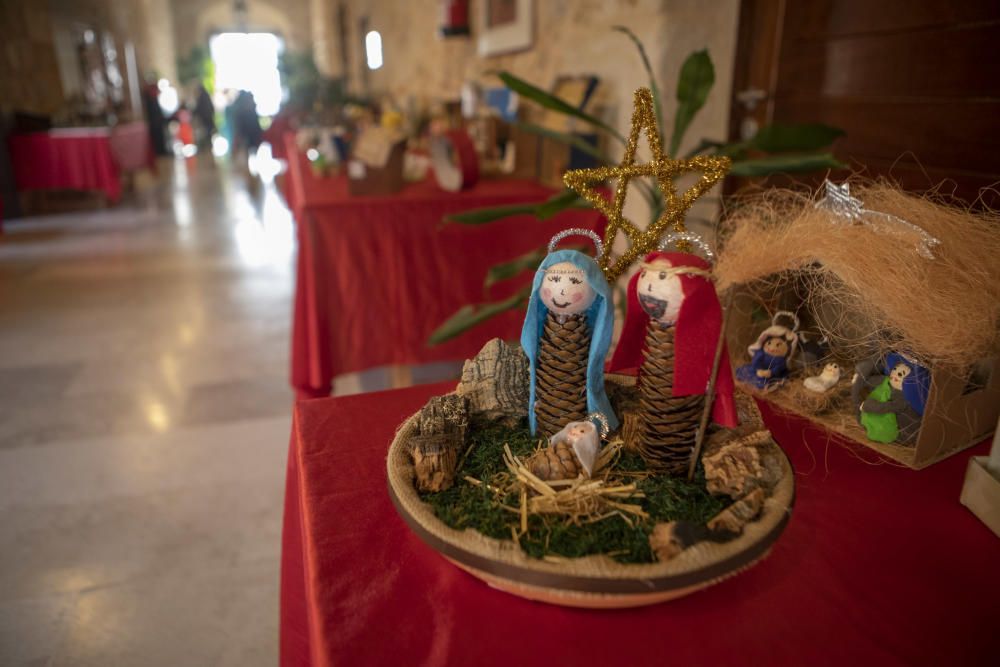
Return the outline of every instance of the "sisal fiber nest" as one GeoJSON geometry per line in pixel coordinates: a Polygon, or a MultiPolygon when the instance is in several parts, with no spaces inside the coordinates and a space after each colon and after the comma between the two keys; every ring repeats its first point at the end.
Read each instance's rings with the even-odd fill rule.
{"type": "Polygon", "coordinates": [[[920,232],[877,215],[863,215],[865,223],[852,223],[814,205],[820,198],[786,190],[772,190],[744,200],[725,222],[722,246],[714,273],[720,291],[739,285],[758,295],[774,294],[786,287],[796,287],[810,312],[824,314],[817,324],[836,349],[855,358],[902,349],[927,366],[946,365],[964,369],[1000,351],[1000,216],[992,212],[979,213],[944,205],[929,197],[913,196],[885,183],[851,184],[851,194],[861,200],[866,210],[890,214],[920,228],[941,242],[932,248],[933,260],[919,254],[920,232]]]}

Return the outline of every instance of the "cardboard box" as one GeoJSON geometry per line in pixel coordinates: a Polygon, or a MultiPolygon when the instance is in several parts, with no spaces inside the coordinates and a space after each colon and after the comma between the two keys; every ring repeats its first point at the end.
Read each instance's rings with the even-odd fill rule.
{"type": "Polygon", "coordinates": [[[969,462],[960,500],[962,504],[968,508],[1000,538],[1000,480],[992,474],[986,466],[989,457],[972,457],[969,462]]]}
{"type": "MultiPolygon", "coordinates": [[[[782,411],[799,416],[914,469],[921,469],[981,442],[994,434],[1000,414],[1000,364],[997,359],[984,361],[974,377],[949,368],[939,367],[931,369],[931,384],[920,430],[915,443],[911,445],[884,444],[868,440],[864,430],[854,419],[844,420],[842,412],[819,416],[783,394],[781,389],[762,395],[752,391],[748,392],[770,403],[782,411]]],[[[734,370],[750,361],[745,350],[766,326],[752,316],[766,306],[767,311],[794,310],[800,300],[792,288],[768,296],[762,305],[760,296],[743,289],[738,290],[727,314],[726,335],[734,370]]],[[[841,382],[849,382],[853,369],[846,368],[841,382]]],[[[788,382],[800,382],[799,376],[788,382]]]]}

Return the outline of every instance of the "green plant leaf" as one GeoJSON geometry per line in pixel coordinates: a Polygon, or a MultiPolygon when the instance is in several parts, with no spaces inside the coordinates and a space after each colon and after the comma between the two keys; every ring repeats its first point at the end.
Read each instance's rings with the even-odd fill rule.
{"type": "Polygon", "coordinates": [[[673,132],[670,140],[669,155],[675,156],[685,133],[692,120],[705,103],[706,99],[714,84],[715,78],[714,68],[707,49],[691,53],[681,67],[676,96],[678,103],[673,132]]]}
{"type": "MultiPolygon", "coordinates": [[[[549,251],[545,246],[531,251],[507,262],[494,265],[488,270],[484,283],[484,289],[488,289],[495,284],[514,277],[528,270],[535,270],[544,259],[549,251]]],[[[564,248],[586,253],[589,248],[584,245],[569,245],[564,248]]]]}
{"type": "Polygon", "coordinates": [[[689,159],[697,155],[702,154],[710,150],[715,154],[731,154],[726,149],[733,150],[738,146],[742,148],[743,144],[727,144],[717,141],[703,138],[696,147],[687,153],[684,157],[689,159]]]}
{"type": "Polygon", "coordinates": [[[546,220],[569,208],[590,208],[587,203],[570,190],[563,190],[545,201],[521,204],[517,204],[468,210],[446,216],[443,221],[444,225],[451,222],[469,225],[478,225],[485,224],[517,215],[532,215],[540,220],[546,220]]]}
{"type": "Polygon", "coordinates": [[[653,99],[655,117],[659,128],[664,128],[661,97],[651,65],[643,44],[633,32],[625,26],[617,25],[619,26],[613,26],[613,30],[621,32],[629,37],[636,47],[638,51],[649,80],[649,84],[653,99]]]}
{"type": "Polygon", "coordinates": [[[765,176],[777,173],[787,173],[806,172],[827,169],[843,168],[845,165],[837,160],[831,153],[817,153],[813,154],[784,154],[744,160],[734,162],[729,173],[736,176],[749,177],[765,176]]]}
{"type": "Polygon", "coordinates": [[[517,215],[533,214],[539,203],[525,203],[467,210],[445,216],[443,222],[446,224],[451,222],[469,225],[481,225],[517,215]]]}
{"type": "Polygon", "coordinates": [[[605,130],[624,144],[626,139],[613,128],[596,118],[580,110],[563,100],[506,71],[501,71],[496,74],[508,88],[525,98],[535,102],[544,107],[579,119],[605,130]]]}
{"type": "Polygon", "coordinates": [[[846,134],[841,129],[823,124],[796,124],[792,125],[774,124],[763,127],[747,143],[752,148],[771,153],[794,151],[815,151],[830,145],[838,138],[846,134]]]}
{"type": "Polygon", "coordinates": [[[533,212],[536,217],[540,220],[546,220],[551,218],[564,210],[571,208],[588,208],[591,206],[571,190],[565,190],[536,207],[533,212]]]}
{"type": "Polygon", "coordinates": [[[556,141],[572,146],[593,157],[602,164],[607,164],[608,160],[596,147],[579,137],[572,134],[559,132],[545,127],[529,123],[515,122],[514,126],[529,132],[550,138],[556,141]]]}
{"type": "Polygon", "coordinates": [[[465,305],[434,331],[428,340],[428,345],[438,345],[454,338],[468,330],[501,313],[521,307],[527,300],[531,292],[531,286],[528,285],[508,298],[500,301],[481,304],[475,306],[465,305]]]}
{"type": "Polygon", "coordinates": [[[538,249],[533,250],[510,261],[494,265],[488,271],[484,283],[484,288],[488,288],[497,283],[514,277],[527,270],[537,268],[539,264],[543,261],[547,253],[547,248],[543,247],[538,249]]]}

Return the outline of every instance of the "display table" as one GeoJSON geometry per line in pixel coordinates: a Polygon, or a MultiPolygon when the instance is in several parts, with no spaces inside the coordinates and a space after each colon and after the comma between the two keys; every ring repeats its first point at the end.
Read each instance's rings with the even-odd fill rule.
{"type": "Polygon", "coordinates": [[[545,246],[554,234],[569,227],[586,227],[603,233],[604,217],[589,209],[570,210],[543,222],[529,216],[519,216],[479,226],[441,223],[445,215],[479,207],[542,201],[554,192],[528,181],[489,180],[461,193],[446,193],[429,181],[408,185],[399,193],[378,197],[350,196],[345,177],[316,178],[289,133],[289,167],[284,191],[297,221],[298,252],[291,360],[291,382],[300,397],[328,396],[334,376],[385,365],[408,365],[472,357],[490,338],[518,339],[523,314],[511,310],[447,343],[430,348],[426,343],[431,333],[460,308],[468,304],[506,299],[530,281],[530,272],[484,291],[483,282],[489,267],[545,246]]]}
{"type": "Polygon", "coordinates": [[[652,607],[612,611],[568,609],[527,601],[492,589],[449,563],[419,540],[396,514],[386,488],[385,457],[396,427],[430,397],[453,388],[448,384],[297,403],[289,454],[282,558],[281,665],[482,665],[517,666],[702,665],[987,664],[995,654],[995,626],[1000,614],[1000,541],[958,501],[968,457],[986,452],[986,444],[916,473],[827,441],[819,432],[766,412],[764,417],[796,468],[797,498],[789,526],[768,558],[743,574],[688,597],[652,607]]]}
{"type": "Polygon", "coordinates": [[[23,134],[9,135],[9,146],[16,187],[19,192],[39,190],[61,190],[100,191],[109,203],[117,202],[122,193],[121,172],[146,167],[156,168],[146,125],[143,121],[110,128],[70,128],[23,134]]]}

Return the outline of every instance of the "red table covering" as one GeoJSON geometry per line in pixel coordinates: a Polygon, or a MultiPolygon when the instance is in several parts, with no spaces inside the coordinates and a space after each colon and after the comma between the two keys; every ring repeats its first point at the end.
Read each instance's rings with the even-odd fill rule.
{"type": "Polygon", "coordinates": [[[9,148],[17,191],[42,190],[60,190],[101,191],[109,202],[117,202],[122,192],[120,173],[146,167],[155,169],[155,160],[145,122],[139,121],[120,125],[113,128],[70,128],[23,134],[9,135],[9,148]]]}
{"type": "Polygon", "coordinates": [[[346,178],[316,178],[303,155],[290,144],[286,195],[296,217],[299,246],[291,357],[291,383],[301,397],[328,395],[334,376],[384,365],[406,365],[472,357],[490,338],[518,339],[524,311],[510,311],[444,344],[428,348],[426,341],[432,332],[463,305],[506,298],[531,279],[529,273],[499,285],[487,293],[482,285],[489,267],[544,246],[555,233],[569,227],[587,227],[603,233],[604,218],[592,210],[567,211],[543,223],[530,216],[520,216],[480,226],[441,224],[444,215],[478,207],[545,200],[553,191],[528,181],[486,180],[461,193],[446,193],[429,181],[407,185],[400,193],[378,197],[349,196],[346,178]]]}
{"type": "Polygon", "coordinates": [[[611,611],[576,610],[527,601],[490,588],[449,563],[419,540],[397,515],[386,490],[385,456],[397,425],[433,395],[446,392],[452,385],[443,384],[341,398],[300,401],[296,408],[289,455],[283,542],[281,612],[281,665],[466,665],[607,667],[611,665],[985,665],[995,658],[996,624],[1000,616],[1000,541],[958,501],[968,457],[985,453],[985,444],[918,472],[878,461],[871,453],[845,449],[801,421],[779,418],[765,408],[765,419],[796,468],[797,501],[788,527],[766,560],[734,578],[684,598],[652,607],[611,611]]]}
{"type": "Polygon", "coordinates": [[[123,171],[134,171],[145,168],[156,171],[156,158],[146,122],[142,121],[137,121],[129,123],[123,123],[115,126],[111,131],[109,139],[113,156],[118,167],[123,171]]]}

